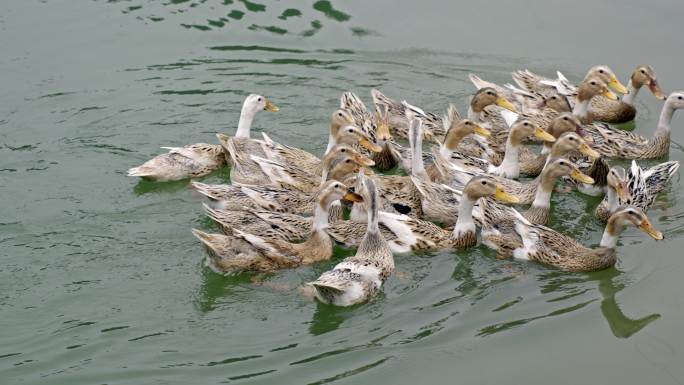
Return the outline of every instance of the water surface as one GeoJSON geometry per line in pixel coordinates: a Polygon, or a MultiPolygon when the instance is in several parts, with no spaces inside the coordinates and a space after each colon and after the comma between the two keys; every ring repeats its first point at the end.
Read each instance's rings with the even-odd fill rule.
{"type": "MultiPolygon", "coordinates": [[[[295,287],[317,276],[351,251],[337,248],[334,261],[263,276],[222,277],[202,267],[203,251],[189,231],[191,227],[213,229],[184,182],[152,183],[126,177],[125,170],[161,152],[159,147],[214,140],[214,132],[234,132],[242,99],[252,91],[267,96],[282,108],[278,114],[259,114],[254,127],[280,141],[320,153],[325,148],[327,119],[344,90],[353,90],[368,102],[372,87],[438,112],[452,102],[462,111],[472,87],[465,79],[470,71],[495,81],[509,81],[509,71],[525,67],[551,75],[556,68],[576,80],[593,64],[609,63],[624,81],[636,64],[652,63],[665,90],[683,89],[680,2],[532,1],[455,4],[451,2],[365,1],[262,2],[242,0],[28,1],[6,0],[0,20],[0,197],[0,376],[7,384],[157,384],[271,383],[288,384],[358,383],[637,383],[678,384],[684,382],[684,333],[682,234],[684,222],[680,177],[660,198],[648,215],[667,238],[658,244],[635,230],[625,231],[617,267],[593,274],[568,273],[529,263],[499,260],[483,246],[463,252],[426,253],[396,256],[397,271],[374,302],[343,310],[309,302],[299,296],[295,287]]],[[[552,225],[590,245],[599,242],[602,226],[589,214],[599,201],[574,194],[555,195],[552,225]]],[[[639,95],[637,133],[652,134],[661,104],[645,92],[639,95]]],[[[675,116],[671,159],[682,160],[682,116],[675,116]]],[[[208,183],[227,181],[226,169],[205,178],[208,183]]]]}

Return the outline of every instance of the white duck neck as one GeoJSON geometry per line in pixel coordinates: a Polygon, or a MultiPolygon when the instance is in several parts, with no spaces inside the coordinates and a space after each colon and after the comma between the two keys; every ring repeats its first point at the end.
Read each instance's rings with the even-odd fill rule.
{"type": "Polygon", "coordinates": [[[589,109],[590,103],[590,99],[586,100],[578,101],[573,109],[573,114],[579,118],[582,119],[586,119],[588,116],[589,109]]]}
{"type": "Polygon", "coordinates": [[[669,100],[665,102],[662,109],[659,120],[658,125],[654,134],[654,136],[665,135],[669,135],[671,128],[671,121],[672,121],[675,109],[671,104],[669,100]]]}
{"type": "Polygon", "coordinates": [[[472,106],[469,106],[467,114],[468,119],[473,121],[477,123],[481,123],[481,112],[475,112],[472,108],[472,106]]]}
{"type": "Polygon", "coordinates": [[[500,176],[508,178],[518,178],[520,170],[519,157],[519,149],[520,145],[512,142],[509,133],[509,137],[506,143],[504,158],[500,166],[500,176]]]}
{"type": "Polygon", "coordinates": [[[453,232],[453,236],[458,236],[464,232],[471,231],[475,231],[475,225],[473,219],[473,209],[475,202],[471,199],[464,193],[461,198],[460,204],[459,205],[458,216],[453,232]]]}
{"type": "Polygon", "coordinates": [[[618,200],[617,193],[613,187],[609,187],[607,190],[606,194],[606,198],[607,202],[608,212],[611,213],[617,208],[619,203],[618,200]]]}
{"type": "Polygon", "coordinates": [[[618,239],[621,229],[617,228],[610,220],[606,227],[603,234],[600,244],[601,247],[612,248],[616,248],[618,239]],[[616,234],[611,234],[611,228],[616,230],[616,234]]]}
{"type": "Polygon", "coordinates": [[[627,87],[628,91],[628,93],[624,94],[621,100],[625,103],[633,106],[634,105],[634,101],[640,89],[640,87],[635,87],[631,79],[630,80],[627,87]]]}
{"type": "Polygon", "coordinates": [[[325,201],[319,201],[315,206],[314,214],[313,223],[312,227],[313,231],[321,231],[325,229],[328,225],[329,219],[329,211],[325,201]]]}
{"type": "Polygon", "coordinates": [[[254,119],[257,111],[255,109],[251,109],[248,101],[245,101],[242,107],[237,131],[235,135],[236,138],[250,138],[251,134],[251,126],[254,119]]]}

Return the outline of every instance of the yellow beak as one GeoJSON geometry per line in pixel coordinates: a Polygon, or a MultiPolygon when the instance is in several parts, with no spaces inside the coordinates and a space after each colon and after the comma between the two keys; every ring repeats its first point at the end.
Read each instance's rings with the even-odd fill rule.
{"type": "Polygon", "coordinates": [[[494,196],[496,199],[502,202],[511,203],[519,203],[520,199],[517,197],[507,193],[503,190],[502,186],[497,186],[496,189],[494,196]]]}
{"type": "Polygon", "coordinates": [[[355,161],[359,164],[363,166],[368,166],[366,167],[374,166],[375,164],[375,162],[371,159],[360,154],[355,156],[355,161]]]}
{"type": "Polygon", "coordinates": [[[608,83],[608,87],[609,87],[616,92],[621,93],[619,94],[624,94],[628,93],[628,91],[626,87],[613,75],[611,79],[608,83]]]}
{"type": "Polygon", "coordinates": [[[343,196],[343,199],[348,201],[351,202],[363,202],[363,200],[362,196],[356,193],[349,191],[343,196]]]}
{"type": "Polygon", "coordinates": [[[367,138],[361,138],[359,142],[361,146],[362,146],[370,151],[375,152],[380,152],[382,151],[382,147],[381,147],[375,143],[374,143],[367,138]]]}
{"type": "Polygon", "coordinates": [[[544,141],[549,142],[555,142],[556,138],[554,136],[540,128],[541,127],[536,127],[535,129],[534,136],[544,141]]]}
{"type": "Polygon", "coordinates": [[[501,107],[509,110],[513,112],[517,112],[516,107],[505,98],[501,96],[499,96],[496,101],[496,104],[501,107]]]}
{"type": "Polygon", "coordinates": [[[624,202],[628,201],[631,195],[628,190],[625,182],[620,182],[615,188],[617,194],[620,200],[624,202]]]}
{"type": "Polygon", "coordinates": [[[588,184],[594,184],[594,179],[578,170],[579,169],[575,169],[571,172],[570,176],[572,179],[578,182],[588,184]]]}
{"type": "Polygon", "coordinates": [[[664,238],[663,233],[659,231],[652,227],[651,223],[646,219],[644,219],[641,223],[639,227],[640,231],[641,230],[653,238],[657,240],[661,240],[664,238]]]}
{"type": "Polygon", "coordinates": [[[649,89],[653,94],[655,97],[661,100],[665,100],[667,97],[662,91],[656,79],[651,79],[650,83],[649,84],[649,89]]]}
{"type": "Polygon", "coordinates": [[[265,103],[264,110],[272,112],[278,112],[279,110],[279,108],[269,100],[267,99],[266,98],[265,103]]]}
{"type": "Polygon", "coordinates": [[[602,93],[601,95],[611,100],[617,100],[618,98],[615,93],[613,93],[610,89],[606,88],[605,88],[602,93]]]}
{"type": "Polygon", "coordinates": [[[582,143],[579,147],[579,152],[593,159],[596,159],[600,157],[600,154],[595,150],[591,148],[588,144],[584,143],[582,143]]]}
{"type": "Polygon", "coordinates": [[[478,125],[475,125],[474,129],[473,129],[475,133],[481,136],[485,137],[489,137],[491,136],[491,132],[488,130],[478,125]]]}

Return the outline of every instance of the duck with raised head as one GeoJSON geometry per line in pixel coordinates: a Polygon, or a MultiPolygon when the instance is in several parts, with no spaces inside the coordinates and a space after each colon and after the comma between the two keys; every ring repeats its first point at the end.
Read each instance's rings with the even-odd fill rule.
{"type": "MultiPolygon", "coordinates": [[[[663,240],[663,234],[654,228],[642,210],[633,206],[623,206],[610,216],[598,248],[588,248],[573,238],[542,225],[532,224],[518,213],[513,224],[514,233],[507,236],[485,236],[483,230],[483,243],[494,249],[502,256],[533,261],[569,271],[583,272],[601,270],[613,266],[617,260],[616,246],[618,238],[627,226],[635,226],[656,240],[663,240]]],[[[486,225],[495,229],[496,225],[490,223],[486,225]]]]}
{"type": "Polygon", "coordinates": [[[606,195],[595,211],[596,217],[602,221],[606,221],[612,213],[616,211],[618,207],[625,205],[632,205],[641,209],[646,212],[653,203],[656,197],[668,184],[671,179],[678,170],[680,165],[678,161],[670,161],[661,163],[653,166],[645,170],[633,160],[628,173],[621,167],[617,166],[611,167],[607,177],[608,187],[606,195]]]}
{"type": "MultiPolygon", "coordinates": [[[[564,95],[573,97],[577,95],[578,91],[578,87],[573,84],[559,71],[557,71],[557,79],[550,79],[540,75],[535,74],[528,70],[520,70],[512,73],[513,79],[519,86],[528,91],[544,94],[554,90],[564,95]]],[[[584,80],[594,77],[600,79],[614,91],[624,95],[629,90],[620,82],[611,68],[605,65],[598,65],[589,69],[585,76],[584,80]]]]}
{"type": "Polygon", "coordinates": [[[230,274],[248,271],[271,271],[281,268],[290,268],[325,260],[329,259],[332,255],[332,241],[325,230],[328,223],[328,209],[333,202],[343,199],[358,201],[362,199],[359,195],[348,191],[345,185],[337,181],[329,181],[324,184],[318,197],[314,211],[313,223],[308,236],[304,242],[294,243],[277,238],[271,238],[261,233],[251,233],[249,229],[233,229],[233,235],[209,234],[193,228],[193,233],[203,244],[209,256],[206,263],[215,271],[226,274],[230,274]]]}
{"type": "Polygon", "coordinates": [[[650,139],[644,137],[633,133],[615,129],[605,124],[595,124],[588,127],[593,140],[593,147],[604,156],[613,158],[630,159],[651,159],[660,158],[669,154],[669,150],[671,139],[671,125],[675,110],[684,108],[684,91],[675,91],[668,96],[662,108],[659,120],[655,131],[650,139]]]}
{"type": "Polygon", "coordinates": [[[620,100],[612,100],[601,96],[593,98],[591,102],[590,111],[591,115],[594,120],[617,124],[624,123],[634,120],[636,115],[635,100],[637,94],[642,87],[646,86],[657,99],[664,100],[666,96],[662,91],[656,78],[655,72],[651,66],[647,65],[641,65],[635,69],[631,75],[627,88],[628,92],[624,94],[620,100]]]}
{"type": "Polygon", "coordinates": [[[383,283],[394,271],[394,259],[391,251],[379,228],[378,219],[378,196],[374,181],[359,174],[361,187],[358,192],[368,204],[368,212],[366,233],[357,250],[355,255],[344,259],[331,270],[324,273],[317,279],[306,284],[314,290],[315,297],[321,302],[338,306],[349,306],[371,300],[380,289],[383,283]]]}
{"type": "MultiPolygon", "coordinates": [[[[128,176],[136,176],[155,181],[172,181],[205,176],[217,169],[226,163],[226,157],[222,146],[204,143],[198,143],[181,147],[161,147],[170,151],[168,153],[159,155],[140,166],[129,169],[128,176]]],[[[251,125],[258,111],[264,110],[274,112],[279,110],[276,106],[261,95],[251,94],[244,100],[239,120],[237,134],[249,136],[251,125]]]]}

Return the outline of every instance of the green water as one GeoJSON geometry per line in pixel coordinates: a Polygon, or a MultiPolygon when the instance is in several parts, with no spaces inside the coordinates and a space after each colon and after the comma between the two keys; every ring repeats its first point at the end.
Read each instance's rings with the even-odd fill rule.
{"type": "MultiPolygon", "coordinates": [[[[0,8],[0,376],[2,384],[205,384],[228,383],[283,384],[361,383],[366,384],[578,384],[679,384],[684,382],[684,283],[682,182],[678,176],[648,215],[667,238],[657,243],[632,229],[623,235],[617,267],[593,274],[566,273],[530,263],[497,260],[488,249],[396,256],[398,275],[389,278],[376,301],[344,310],[311,303],[299,296],[296,287],[331,267],[335,261],[269,275],[258,285],[248,276],[225,278],[203,268],[203,251],[189,231],[191,227],[212,229],[184,182],[148,183],[124,176],[126,170],[161,152],[160,147],[215,140],[214,132],[234,132],[242,99],[251,92],[264,94],[281,107],[280,113],[258,115],[254,131],[266,131],[276,140],[319,152],[325,147],[327,119],[343,90],[354,90],[368,102],[371,87],[439,112],[453,101],[462,112],[473,87],[465,80],[469,71],[495,81],[508,81],[510,70],[527,67],[550,75],[557,68],[576,81],[592,64],[609,64],[624,81],[636,64],[652,64],[665,91],[684,88],[681,1],[561,1],[473,2],[347,1],[287,1],[175,0],[153,1],[4,0],[0,8]]],[[[602,226],[589,214],[598,201],[573,194],[555,194],[553,225],[591,245],[599,240],[602,226]]],[[[637,133],[652,134],[661,104],[645,91],[639,95],[637,133]]],[[[671,159],[682,160],[683,116],[675,116],[671,159]]],[[[211,184],[226,181],[226,169],[204,179],[211,184]]]]}

